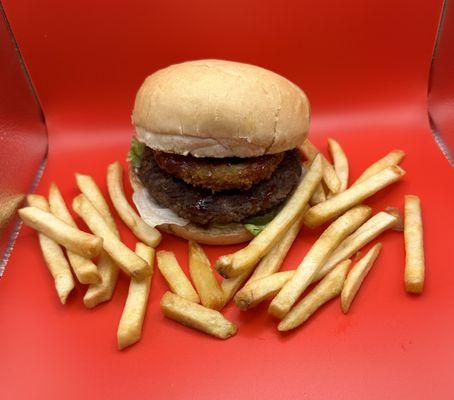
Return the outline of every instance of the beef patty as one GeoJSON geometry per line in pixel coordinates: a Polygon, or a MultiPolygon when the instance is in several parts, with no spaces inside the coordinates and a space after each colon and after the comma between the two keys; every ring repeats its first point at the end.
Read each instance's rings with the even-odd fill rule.
{"type": "Polygon", "coordinates": [[[155,160],[153,150],[147,147],[143,153],[140,166],[136,172],[139,179],[158,203],[173,210],[180,216],[189,220],[194,223],[204,226],[211,224],[223,224],[233,222],[240,222],[249,217],[261,214],[283,202],[290,194],[300,178],[302,170],[298,152],[294,150],[285,152],[284,157],[270,177],[261,181],[247,190],[228,190],[213,193],[212,190],[195,187],[171,175],[159,167],[155,160]]]}
{"type": "Polygon", "coordinates": [[[233,157],[225,158],[199,158],[189,155],[185,156],[181,155],[155,151],[154,156],[155,160],[159,167],[174,176],[179,178],[192,185],[217,191],[236,189],[246,190],[262,180],[269,178],[278,165],[284,157],[284,153],[273,154],[250,158],[237,158],[233,157]]]}

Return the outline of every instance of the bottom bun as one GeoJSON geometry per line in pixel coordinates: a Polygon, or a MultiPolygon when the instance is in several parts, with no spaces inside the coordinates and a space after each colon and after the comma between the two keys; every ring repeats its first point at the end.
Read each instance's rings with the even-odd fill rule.
{"type": "Polygon", "coordinates": [[[210,226],[209,228],[205,228],[192,224],[190,224],[183,226],[171,224],[164,224],[156,227],[166,232],[185,239],[188,240],[193,240],[201,244],[216,245],[225,245],[241,243],[252,240],[253,236],[250,232],[246,230],[242,224],[237,223],[233,223],[221,227],[215,226],[210,226]]]}

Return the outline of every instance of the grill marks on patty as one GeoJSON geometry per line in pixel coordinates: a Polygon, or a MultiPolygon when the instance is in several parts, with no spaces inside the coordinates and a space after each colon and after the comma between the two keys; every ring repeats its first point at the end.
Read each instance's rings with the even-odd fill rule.
{"type": "Polygon", "coordinates": [[[153,150],[147,147],[144,151],[137,174],[142,183],[156,200],[160,204],[171,209],[180,216],[200,225],[204,226],[217,223],[222,224],[233,222],[240,222],[249,217],[261,214],[283,202],[293,190],[301,175],[301,164],[297,150],[292,150],[284,153],[281,161],[267,179],[263,179],[247,190],[227,190],[213,193],[212,189],[205,189],[191,185],[161,169],[156,161],[153,150]]]}
{"type": "Polygon", "coordinates": [[[217,191],[236,189],[246,190],[262,180],[269,178],[284,157],[284,153],[274,154],[251,158],[200,158],[167,153],[158,151],[154,151],[154,158],[159,167],[170,174],[181,179],[191,185],[217,191]]]}

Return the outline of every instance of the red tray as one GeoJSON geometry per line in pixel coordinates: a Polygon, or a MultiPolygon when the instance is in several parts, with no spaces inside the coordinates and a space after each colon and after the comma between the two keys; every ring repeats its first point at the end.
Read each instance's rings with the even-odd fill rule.
{"type": "MultiPolygon", "coordinates": [[[[0,398],[5,399],[52,398],[257,399],[328,399],[447,398],[452,396],[452,383],[454,320],[452,229],[454,225],[454,172],[433,140],[427,118],[427,77],[441,2],[372,1],[304,2],[223,2],[195,1],[191,7],[165,1],[147,2],[136,1],[120,7],[109,2],[63,2],[51,0],[39,4],[18,0],[4,3],[42,101],[50,134],[49,162],[37,192],[46,194],[51,181],[57,181],[68,203],[77,194],[73,172],[91,173],[106,194],[105,171],[109,162],[125,159],[132,130],[128,124],[133,94],[145,74],[174,61],[204,57],[228,58],[256,63],[285,74],[306,89],[313,104],[312,141],[325,151],[327,136],[339,139],[351,162],[351,180],[358,176],[366,166],[396,147],[408,152],[402,167],[408,172],[403,180],[366,201],[377,211],[391,205],[402,209],[404,194],[417,194],[422,198],[428,279],[422,296],[406,295],[403,285],[404,251],[402,234],[391,230],[380,237],[383,250],[347,315],[343,315],[336,299],[317,312],[305,325],[288,334],[277,333],[276,322],[266,312],[266,304],[245,313],[229,305],[224,314],[238,324],[239,334],[224,342],[186,328],[162,317],[158,303],[167,286],[157,270],[153,279],[150,300],[141,342],[123,352],[116,350],[116,330],[127,293],[127,279],[122,275],[112,301],[88,311],[82,304],[84,288],[79,285],[64,307],[59,303],[49,274],[40,255],[36,234],[23,227],[0,285],[0,398]]],[[[295,268],[320,231],[303,230],[288,256],[282,269],[295,268]]],[[[187,246],[184,241],[165,235],[161,248],[173,250],[186,269],[187,246]]],[[[211,260],[236,248],[204,246],[211,260]]],[[[131,247],[136,240],[117,218],[123,240],[131,247]]]]}
{"type": "MultiPolygon", "coordinates": [[[[352,162],[352,178],[356,177],[367,164],[393,148],[405,149],[408,155],[403,164],[407,174],[404,180],[378,194],[369,203],[376,211],[390,205],[402,207],[404,194],[415,193],[421,196],[424,211],[427,276],[424,294],[418,297],[405,294],[403,286],[404,252],[402,233],[390,231],[382,235],[383,250],[357,297],[348,316],[341,313],[338,299],[334,300],[300,328],[289,334],[278,334],[274,320],[266,312],[266,304],[247,312],[241,312],[232,305],[226,308],[226,316],[239,324],[239,333],[230,340],[220,341],[188,329],[164,318],[159,309],[159,301],[167,286],[157,271],[153,280],[148,312],[141,342],[122,353],[116,350],[116,330],[127,292],[127,279],[122,275],[112,301],[91,310],[86,310],[81,301],[84,289],[79,286],[64,307],[58,302],[51,279],[40,254],[35,233],[23,227],[0,287],[1,355],[0,373],[3,398],[58,397],[72,398],[89,397],[131,398],[151,395],[155,398],[271,398],[326,398],[336,394],[341,398],[398,398],[442,398],[451,384],[454,351],[452,347],[454,297],[451,291],[454,261],[451,229],[454,224],[454,172],[436,146],[429,131],[414,129],[395,131],[385,141],[382,134],[368,134],[366,155],[363,127],[360,132],[352,130],[338,137],[352,162]]],[[[107,164],[116,159],[123,159],[128,146],[126,136],[124,142],[102,153],[91,149],[75,149],[65,154],[52,153],[39,192],[45,194],[51,180],[58,182],[68,202],[77,194],[72,173],[79,171],[91,173],[106,193],[104,177],[107,164]]],[[[318,233],[304,229],[284,263],[284,269],[295,267],[318,233]]],[[[180,262],[186,269],[187,243],[165,235],[161,248],[175,251],[180,262]]],[[[211,260],[234,247],[205,247],[211,260]]],[[[117,218],[123,240],[132,247],[134,239],[117,218]]],[[[321,137],[317,137],[316,144],[324,143],[321,137]]]]}

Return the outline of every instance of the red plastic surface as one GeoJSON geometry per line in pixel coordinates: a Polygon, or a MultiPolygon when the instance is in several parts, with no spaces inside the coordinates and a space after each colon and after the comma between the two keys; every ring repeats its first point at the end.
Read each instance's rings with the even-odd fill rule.
{"type": "MultiPolygon", "coordinates": [[[[453,337],[454,332],[452,287],[454,258],[451,229],[454,224],[454,173],[434,142],[428,127],[426,105],[427,77],[441,2],[374,1],[276,2],[157,2],[132,1],[119,7],[111,2],[31,2],[14,0],[5,4],[36,85],[49,123],[51,156],[38,192],[46,194],[50,181],[56,180],[68,202],[77,194],[72,173],[79,171],[92,174],[105,192],[104,176],[107,164],[116,159],[123,160],[132,130],[128,123],[134,92],[146,74],[171,62],[203,57],[218,57],[252,62],[278,71],[304,87],[313,103],[312,138],[323,149],[328,135],[338,139],[350,158],[352,180],[372,162],[390,150],[400,148],[407,151],[405,179],[367,201],[377,211],[391,204],[402,208],[404,193],[419,194],[423,205],[428,278],[423,296],[408,296],[403,289],[404,248],[402,234],[392,231],[382,235],[383,250],[347,316],[341,314],[338,300],[332,301],[302,327],[289,334],[278,334],[275,321],[266,314],[266,304],[244,314],[230,304],[225,315],[239,325],[238,335],[226,341],[219,341],[165,319],[159,311],[159,300],[166,288],[158,270],[155,274],[141,342],[122,352],[116,350],[116,330],[127,291],[127,279],[122,276],[112,301],[89,311],[81,303],[84,288],[78,287],[65,306],[60,305],[41,257],[35,233],[24,227],[0,285],[0,357],[0,394],[4,399],[41,398],[69,398],[242,399],[327,399],[447,398],[452,395],[453,337]]],[[[295,267],[319,232],[304,230],[285,261],[284,269],[295,267]]],[[[174,250],[186,269],[186,243],[166,235],[161,248],[174,250]]],[[[211,260],[235,247],[205,247],[211,260]]],[[[118,219],[123,240],[132,247],[134,239],[118,219]]]]}

